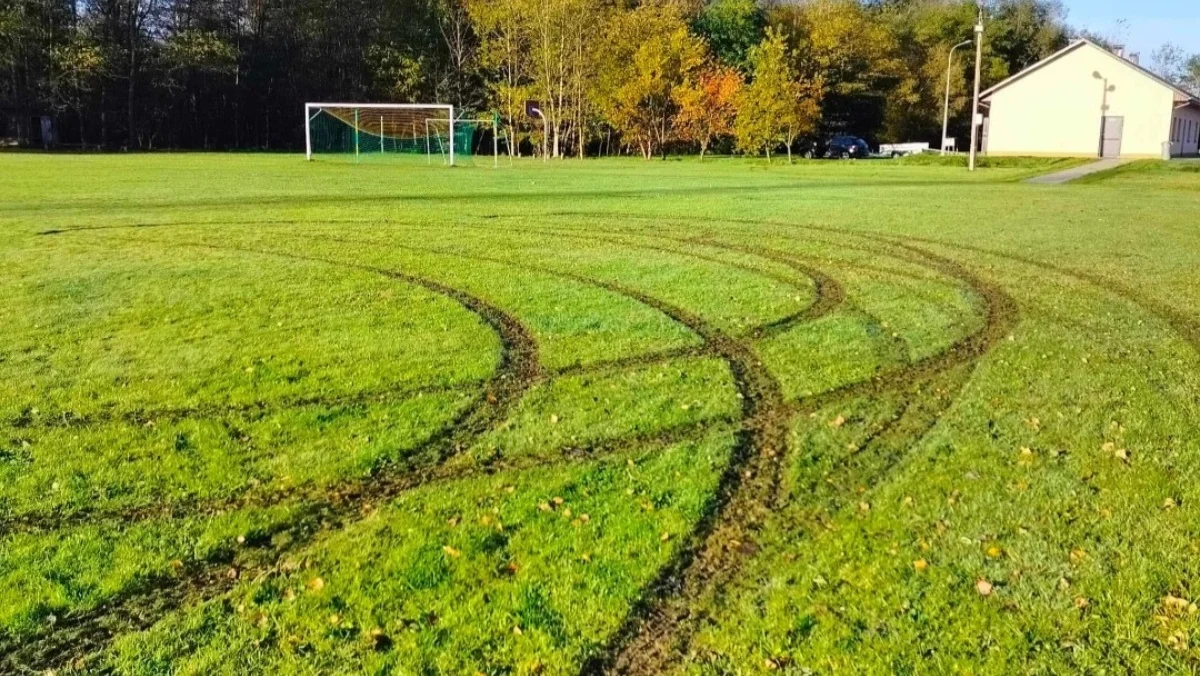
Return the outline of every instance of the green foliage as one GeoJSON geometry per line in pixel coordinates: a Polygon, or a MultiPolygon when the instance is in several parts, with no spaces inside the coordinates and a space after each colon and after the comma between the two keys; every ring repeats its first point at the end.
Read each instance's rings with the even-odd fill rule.
{"type": "Polygon", "coordinates": [[[790,161],[794,141],[801,135],[813,131],[820,110],[819,87],[802,80],[792,68],[794,57],[781,32],[769,29],[762,43],[751,51],[750,58],[753,79],[743,90],[739,100],[739,111],[735,126],[738,148],[744,152],[755,154],[765,153],[769,160],[773,151],[780,145],[784,145],[790,161]]]}
{"type": "Polygon", "coordinates": [[[422,58],[412,55],[393,44],[387,45],[371,45],[368,51],[368,61],[371,65],[375,88],[385,96],[389,102],[418,102],[425,76],[422,58]]]}
{"type": "Polygon", "coordinates": [[[690,33],[683,17],[675,6],[668,3],[645,3],[632,11],[613,15],[605,40],[607,54],[598,79],[601,108],[610,124],[627,142],[637,146],[646,159],[675,137],[675,119],[680,107],[678,96],[680,89],[696,77],[707,56],[706,45],[690,33]]]}
{"type": "Polygon", "coordinates": [[[723,63],[748,73],[750,50],[763,39],[766,22],[766,16],[760,4],[754,0],[710,0],[700,11],[693,22],[693,30],[707,42],[714,55],[723,63]]]}
{"type": "Polygon", "coordinates": [[[168,72],[187,71],[212,75],[233,75],[236,71],[237,52],[234,46],[226,42],[215,32],[192,29],[174,33],[163,44],[160,55],[165,63],[168,72]]]}
{"type": "MultiPolygon", "coordinates": [[[[695,135],[682,144],[669,127],[679,101],[669,101],[664,84],[681,82],[676,64],[698,39],[717,62],[751,75],[750,53],[770,27],[786,37],[794,76],[821,104],[821,132],[846,131],[874,140],[938,140],[948,47],[971,36],[976,4],[970,0],[940,2],[841,0],[765,4],[749,0],[694,2],[597,3],[590,0],[315,0],[247,5],[216,0],[131,0],[127,2],[11,0],[0,7],[0,104],[21,113],[0,117],[0,133],[30,144],[37,134],[28,121],[43,113],[57,113],[61,140],[105,147],[299,148],[304,142],[296,102],[320,100],[445,102],[472,114],[498,113],[517,141],[558,156],[698,147],[695,135]],[[547,128],[523,115],[523,103],[538,99],[550,119],[547,128]],[[687,28],[664,28],[659,15],[687,28]],[[633,35],[657,44],[632,45],[633,35]]],[[[1006,0],[990,4],[985,51],[984,86],[997,81],[1061,47],[1070,31],[1060,7],[1051,0],[1006,0]]],[[[972,62],[964,52],[951,70],[951,134],[964,137],[966,92],[972,62]]],[[[1200,76],[1176,58],[1172,74],[1196,87],[1200,76]]]]}

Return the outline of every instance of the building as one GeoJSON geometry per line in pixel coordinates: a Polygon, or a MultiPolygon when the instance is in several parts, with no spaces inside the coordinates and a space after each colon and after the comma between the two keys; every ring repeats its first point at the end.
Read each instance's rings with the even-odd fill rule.
{"type": "Polygon", "coordinates": [[[987,90],[981,97],[985,110],[982,151],[991,155],[1026,156],[1156,158],[1196,155],[1200,150],[1200,99],[1138,65],[1136,55],[1127,58],[1122,52],[1113,53],[1087,40],[1078,40],[1055,54],[987,90]]]}

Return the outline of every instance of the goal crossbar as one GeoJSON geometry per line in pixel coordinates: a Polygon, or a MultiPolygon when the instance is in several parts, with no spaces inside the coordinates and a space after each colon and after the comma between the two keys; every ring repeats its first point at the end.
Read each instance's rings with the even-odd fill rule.
{"type": "Polygon", "coordinates": [[[409,104],[334,102],[307,102],[305,106],[305,124],[306,160],[313,160],[312,121],[322,110],[346,110],[355,111],[352,122],[356,135],[361,128],[358,119],[359,111],[410,110],[446,110],[446,122],[448,126],[448,162],[452,167],[455,162],[455,154],[454,127],[455,123],[454,106],[447,104],[409,104]]]}

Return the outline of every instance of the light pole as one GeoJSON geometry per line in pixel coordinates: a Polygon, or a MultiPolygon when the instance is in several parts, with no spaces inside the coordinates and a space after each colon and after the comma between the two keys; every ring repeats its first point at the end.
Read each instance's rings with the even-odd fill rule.
{"type": "Polygon", "coordinates": [[[975,27],[976,49],[974,90],[973,108],[971,122],[971,143],[969,165],[969,171],[975,171],[979,126],[979,107],[980,85],[983,38],[984,27],[983,22],[983,8],[981,4],[978,22],[975,27]]]}
{"type": "Polygon", "coordinates": [[[943,120],[943,129],[941,145],[941,155],[945,156],[946,152],[948,130],[948,123],[951,83],[951,75],[954,50],[970,45],[972,41],[967,40],[951,47],[949,54],[946,81],[945,100],[943,120]]]}

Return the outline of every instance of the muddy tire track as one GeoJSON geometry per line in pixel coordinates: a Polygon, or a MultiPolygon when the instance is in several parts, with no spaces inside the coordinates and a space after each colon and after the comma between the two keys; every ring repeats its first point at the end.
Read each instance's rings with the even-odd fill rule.
{"type": "MultiPolygon", "coordinates": [[[[643,591],[623,626],[600,660],[592,660],[584,670],[611,668],[639,673],[659,673],[676,658],[680,642],[688,640],[696,628],[692,610],[699,603],[736,576],[747,558],[755,549],[754,539],[780,501],[782,463],[787,453],[790,415],[779,385],[747,342],[733,337],[698,315],[627,286],[551,268],[495,257],[406,245],[392,247],[503,265],[531,272],[561,277],[634,299],[692,330],[704,340],[705,346],[725,362],[732,376],[742,404],[742,418],[733,452],[712,499],[698,523],[671,561],[643,591]]],[[[373,244],[353,239],[324,237],[318,239],[357,245],[373,244]]]]}
{"type": "MultiPolygon", "coordinates": [[[[902,412],[871,436],[858,462],[841,461],[836,473],[874,484],[887,474],[939,421],[968,380],[971,368],[1014,327],[1018,317],[1015,301],[1002,289],[978,276],[959,263],[926,250],[889,241],[881,241],[866,251],[898,257],[960,282],[978,296],[984,309],[983,326],[938,354],[882,372],[876,376],[803,400],[794,408],[798,412],[810,412],[844,399],[901,391],[931,386],[945,373],[964,366],[964,376],[950,392],[931,397],[912,395],[904,400],[902,412]]],[[[738,565],[708,566],[699,558],[705,550],[695,547],[691,559],[672,563],[646,592],[608,648],[583,666],[583,673],[660,673],[689,652],[691,637],[703,620],[705,608],[722,595],[728,582],[736,577],[738,565]],[[689,570],[694,576],[704,578],[704,584],[687,585],[689,570]]],[[[703,243],[759,255],[787,265],[798,266],[804,264],[786,252],[761,246],[745,246],[707,239],[703,243]]],[[[718,529],[702,524],[697,534],[720,541],[718,529]]],[[[826,502],[826,509],[837,509],[841,496],[832,496],[826,502]]],[[[739,554],[742,560],[754,555],[752,544],[739,554]]],[[[769,516],[769,510],[753,522],[758,529],[769,516]]],[[[730,536],[726,541],[745,544],[730,536]]]]}
{"type": "MultiPolygon", "coordinates": [[[[939,354],[880,374],[868,380],[844,386],[818,396],[804,399],[794,408],[794,412],[814,412],[839,401],[860,396],[875,396],[909,386],[915,381],[932,382],[942,373],[964,364],[974,364],[1005,336],[1017,320],[1017,305],[1002,289],[982,279],[956,262],[916,247],[888,244],[901,249],[905,257],[962,282],[980,296],[985,306],[984,326],[939,354]]],[[[617,651],[613,646],[585,664],[581,673],[657,674],[665,672],[671,664],[685,658],[691,651],[690,638],[703,618],[703,611],[724,595],[729,577],[721,583],[711,585],[706,598],[696,598],[692,606],[696,610],[687,631],[679,631],[678,624],[659,635],[649,632],[657,640],[647,640],[647,632],[639,628],[635,633],[628,624],[617,634],[617,651]]],[[[945,399],[928,413],[921,410],[926,408],[906,399],[903,412],[876,434],[869,446],[876,449],[896,435],[894,428],[915,428],[908,436],[913,441],[905,447],[910,448],[934,426],[954,399],[945,399]],[[910,408],[924,413],[909,415],[910,408]]],[[[892,452],[862,479],[875,482],[901,459],[903,452],[892,452]]],[[[685,588],[670,589],[675,599],[684,599],[689,595],[685,588]]],[[[686,601],[676,600],[677,607],[689,605],[686,601]]]]}
{"type": "MultiPolygon", "coordinates": [[[[433,280],[388,269],[293,254],[203,245],[208,249],[280,257],[372,272],[449,297],[475,315],[500,338],[500,356],[498,366],[478,397],[453,419],[402,460],[378,464],[367,479],[347,482],[326,491],[318,506],[304,510],[315,518],[301,520],[288,535],[289,549],[310,540],[316,531],[340,529],[365,508],[431,478],[437,467],[508,417],[509,410],[543,375],[538,356],[538,346],[531,333],[515,317],[483,299],[433,280]]],[[[105,645],[115,634],[104,625],[117,615],[129,615],[140,603],[128,601],[109,606],[88,617],[65,618],[59,629],[7,653],[6,661],[16,666],[38,670],[53,668],[83,655],[77,647],[105,645]],[[71,634],[69,642],[62,646],[53,637],[64,632],[71,634]],[[30,663],[18,661],[23,653],[37,658],[30,663]],[[52,644],[60,645],[59,649],[46,649],[52,644]]],[[[204,589],[215,595],[227,587],[224,583],[215,585],[212,566],[202,566],[181,578],[146,584],[144,591],[129,597],[159,609],[177,607],[178,603],[204,589]]],[[[273,492],[268,502],[276,505],[298,497],[290,491],[273,492]]],[[[284,547],[274,548],[275,558],[284,547]]]]}
{"type": "MultiPolygon", "coordinates": [[[[801,324],[815,321],[831,313],[846,302],[846,294],[840,283],[821,270],[793,258],[780,255],[766,255],[749,247],[739,247],[720,242],[669,237],[658,233],[636,234],[640,236],[660,239],[690,247],[701,246],[733,253],[749,254],[780,263],[811,281],[813,285],[814,300],[808,307],[754,328],[751,335],[756,340],[785,332],[801,324]]],[[[748,264],[706,255],[692,248],[682,248],[629,241],[623,237],[631,234],[595,229],[584,231],[557,229],[523,228],[522,232],[540,234],[550,237],[563,237],[596,243],[613,244],[628,248],[653,251],[699,260],[730,268],[741,270],[773,281],[793,289],[807,293],[809,289],[792,277],[748,264]]]]}
{"type": "MultiPolygon", "coordinates": [[[[743,416],[735,451],[709,511],[675,558],[647,589],[606,651],[583,667],[585,672],[612,670],[624,673],[659,673],[687,653],[690,637],[704,620],[703,611],[737,574],[756,549],[754,538],[781,502],[781,462],[787,454],[788,419],[792,412],[813,410],[841,399],[889,391],[911,385],[914,379],[933,380],[946,370],[975,363],[1008,329],[1002,328],[1016,321],[1015,306],[999,288],[990,287],[959,264],[918,248],[881,240],[880,245],[905,251],[908,257],[952,276],[965,272],[963,280],[980,295],[986,306],[984,327],[943,353],[807,400],[792,408],[784,403],[778,384],[746,343],[727,335],[698,316],[627,287],[501,259],[474,257],[459,252],[409,248],[463,258],[473,258],[555,275],[598,286],[645,303],[695,331],[706,341],[702,351],[722,357],[732,372],[743,402],[743,416]]],[[[901,438],[894,428],[907,429],[902,438],[909,438],[923,427],[904,421],[917,419],[907,408],[869,442],[870,446],[892,446],[891,440],[901,438]]],[[[918,416],[932,428],[939,414],[918,416]]],[[[883,472],[893,463],[883,463],[883,472]]]]}
{"type": "MultiPolygon", "coordinates": [[[[338,530],[359,519],[374,506],[408,489],[438,480],[439,469],[446,460],[470,446],[470,442],[500,422],[517,399],[544,375],[537,359],[536,344],[525,329],[498,309],[457,289],[430,280],[382,268],[292,253],[198,244],[193,246],[218,251],[234,251],[342,266],[369,271],[442,292],[471,309],[487,310],[486,323],[503,320],[502,344],[510,354],[502,358],[499,373],[514,373],[514,377],[495,376],[482,396],[450,426],[401,463],[379,467],[367,482],[355,482],[330,491],[324,500],[304,507],[306,516],[299,525],[272,534],[271,542],[238,574],[268,575],[281,556],[308,544],[321,533],[338,530]]],[[[18,644],[5,660],[20,667],[39,670],[57,667],[103,649],[117,634],[147,627],[167,612],[185,603],[204,601],[227,591],[234,582],[219,574],[226,566],[199,565],[179,577],[153,580],[123,599],[108,603],[93,612],[59,621],[56,630],[18,644]],[[148,624],[130,626],[129,618],[148,624]]],[[[631,297],[661,311],[665,308],[652,298],[614,285],[600,283],[585,277],[519,265],[506,260],[475,257],[519,268],[557,275],[631,297]]],[[[277,491],[262,505],[279,504],[296,496],[277,491]]],[[[721,355],[720,345],[711,345],[712,352],[721,355]]],[[[432,251],[469,259],[461,254],[432,251]]],[[[745,434],[743,422],[738,437],[745,434]]]]}
{"type": "MultiPolygon", "coordinates": [[[[737,517],[726,531],[714,522],[702,522],[678,560],[672,562],[643,594],[608,647],[583,666],[583,673],[660,673],[690,651],[690,640],[703,618],[703,614],[755,550],[750,531],[760,529],[770,515],[770,509],[755,510],[755,506],[778,504],[780,468],[778,459],[772,468],[773,490],[757,489],[754,495],[771,495],[770,502],[760,499],[756,505],[730,507],[738,490],[719,493],[716,514],[733,512],[737,517]]],[[[962,283],[979,297],[984,309],[983,326],[940,353],[882,372],[874,377],[806,399],[790,410],[809,413],[838,400],[861,396],[871,396],[907,388],[915,382],[927,382],[956,367],[974,364],[1009,332],[1018,319],[1016,303],[1001,288],[986,281],[957,262],[921,248],[881,239],[866,251],[902,258],[962,283]]],[[[879,433],[875,446],[893,437],[892,427],[916,431],[906,435],[914,446],[937,422],[953,400],[951,396],[929,413],[921,402],[906,402],[905,412],[879,433]]],[[[903,453],[892,452],[871,475],[875,481],[898,462],[903,453]]],[[[797,263],[787,252],[760,247],[756,254],[797,263]]],[[[773,411],[783,423],[775,448],[786,448],[786,411],[773,411]]],[[[700,318],[689,318],[670,306],[661,308],[677,320],[690,326],[700,318]]],[[[508,260],[435,250],[446,255],[469,257],[512,265],[508,260]]],[[[567,273],[523,265],[527,269],[570,277],[567,273]]],[[[612,290],[638,298],[639,292],[619,286],[612,290]]],[[[652,305],[662,301],[642,296],[638,299],[652,305]]],[[[339,239],[346,243],[369,244],[363,241],[339,239]]],[[[729,353],[717,350],[730,363],[729,353]]],[[[750,464],[745,458],[738,458],[738,464],[750,464]]],[[[757,476],[752,468],[745,478],[757,476]]],[[[782,400],[776,383],[775,396],[782,400]]]]}
{"type": "Polygon", "coordinates": [[[979,254],[1026,265],[1042,271],[1074,279],[1095,286],[1140,308],[1147,313],[1157,317],[1174,330],[1196,353],[1200,355],[1200,320],[1182,311],[1125,284],[1099,275],[1015,254],[975,246],[960,244],[934,239],[913,237],[908,239],[930,245],[979,254]]]}
{"type": "MultiPolygon", "coordinates": [[[[189,604],[206,602],[231,590],[241,580],[262,580],[279,573],[278,559],[311,544],[315,538],[353,523],[319,523],[314,520],[305,523],[303,532],[297,528],[276,530],[266,536],[287,535],[290,544],[281,545],[249,543],[236,557],[187,565],[174,575],[149,578],[136,587],[94,609],[60,618],[52,630],[21,638],[0,636],[0,673],[38,673],[59,668],[67,668],[98,653],[120,634],[147,629],[168,613],[189,604]]],[[[545,455],[506,457],[479,464],[445,465],[430,470],[422,482],[410,485],[411,489],[534,469],[555,470],[631,454],[664,449],[683,443],[698,442],[726,429],[731,435],[739,428],[739,421],[729,417],[716,417],[665,429],[611,438],[585,444],[569,443],[545,455]]],[[[367,516],[392,495],[358,505],[355,514],[367,516]]]]}
{"type": "MultiPolygon", "coordinates": [[[[274,492],[244,493],[238,498],[182,499],[130,506],[81,508],[0,516],[0,535],[39,533],[100,522],[134,523],[142,520],[210,516],[250,507],[267,507],[289,500],[304,499],[297,489],[285,496],[274,492]]],[[[264,401],[244,405],[108,412],[103,415],[59,413],[25,423],[20,429],[35,428],[82,427],[116,423],[140,426],[164,421],[171,422],[218,418],[225,415],[265,416],[291,408],[310,406],[361,406],[396,397],[411,398],[428,394],[466,393],[483,389],[483,381],[476,384],[411,388],[397,387],[358,393],[344,397],[322,397],[298,398],[284,402],[275,410],[264,401]]],[[[551,382],[560,378],[606,375],[684,360],[715,356],[704,347],[681,347],[616,359],[544,370],[543,382],[551,382]]],[[[345,484],[334,484],[331,488],[336,489],[345,484]]]]}
{"type": "Polygon", "coordinates": [[[239,403],[202,405],[187,407],[144,408],[118,411],[105,409],[84,413],[68,410],[34,412],[29,406],[7,424],[17,430],[32,429],[80,428],[117,423],[132,426],[154,425],[162,422],[173,423],[196,419],[241,416],[253,421],[283,410],[310,407],[338,408],[359,406],[387,400],[408,399],[426,395],[449,394],[476,391],[484,387],[484,381],[441,385],[411,386],[400,385],[366,390],[338,395],[288,397],[276,401],[262,400],[239,403]]]}

